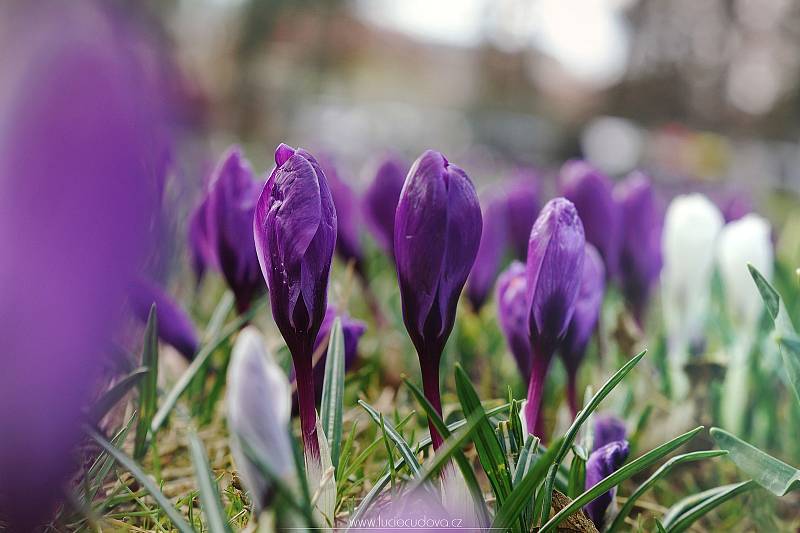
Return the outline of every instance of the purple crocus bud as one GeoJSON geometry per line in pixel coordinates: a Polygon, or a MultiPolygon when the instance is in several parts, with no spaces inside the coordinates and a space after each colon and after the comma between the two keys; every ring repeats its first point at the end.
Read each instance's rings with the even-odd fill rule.
{"type": "Polygon", "coordinates": [[[480,243],[474,264],[469,276],[466,290],[467,296],[474,310],[478,312],[484,303],[494,284],[502,261],[506,245],[507,227],[505,198],[492,198],[487,202],[483,216],[483,225],[480,243]]]}
{"type": "Polygon", "coordinates": [[[531,229],[536,219],[540,209],[540,203],[538,189],[538,182],[534,174],[518,177],[507,187],[507,215],[509,240],[517,258],[524,261],[527,256],[528,243],[531,229]]]}
{"type": "MultiPolygon", "coordinates": [[[[586,465],[585,490],[589,489],[620,468],[627,458],[629,453],[629,446],[627,441],[623,440],[609,443],[591,453],[586,465]]],[[[588,516],[599,530],[602,530],[605,520],[606,511],[613,501],[616,494],[616,486],[583,507],[588,516]]]]}
{"type": "Polygon", "coordinates": [[[531,231],[526,269],[527,295],[530,310],[528,320],[533,355],[527,402],[525,408],[527,427],[533,428],[536,436],[543,436],[540,412],[541,394],[552,357],[565,335],[574,311],[581,285],[585,252],[585,241],[583,225],[573,204],[564,198],[556,198],[549,201],[542,210],[531,231]]]}
{"type": "Polygon", "coordinates": [[[592,451],[595,451],[610,443],[617,441],[624,441],[627,437],[627,432],[625,424],[621,419],[611,414],[597,414],[593,426],[594,437],[593,438],[592,451]]]}
{"type": "Polygon", "coordinates": [[[386,156],[378,166],[374,179],[365,192],[362,201],[362,207],[366,221],[374,237],[380,246],[393,257],[393,249],[395,214],[406,175],[408,171],[408,164],[396,157],[386,156]]]}
{"type": "Polygon", "coordinates": [[[588,344],[596,328],[602,305],[605,288],[605,270],[602,259],[595,247],[587,243],[585,249],[585,254],[582,277],[579,295],[575,305],[575,309],[560,351],[567,373],[567,397],[573,415],[577,414],[579,407],[579,402],[577,390],[577,373],[580,365],[585,355],[588,344]]]}
{"type": "Polygon", "coordinates": [[[0,343],[3,365],[0,375],[0,521],[8,531],[36,531],[49,518],[64,493],[64,485],[76,466],[74,448],[83,435],[84,409],[111,354],[108,348],[122,324],[125,293],[150,253],[159,197],[154,169],[156,132],[165,125],[137,61],[129,52],[131,30],[122,19],[113,19],[98,2],[7,2],[0,6],[0,62],[3,73],[0,77],[0,240],[4,254],[0,264],[0,343]]]}
{"type": "Polygon", "coordinates": [[[192,267],[198,284],[207,270],[211,268],[215,269],[218,268],[216,258],[208,232],[208,195],[205,195],[200,203],[196,206],[191,215],[189,223],[188,237],[190,254],[192,267]]]}
{"type": "Polygon", "coordinates": [[[356,273],[363,279],[365,278],[363,251],[360,240],[360,229],[361,225],[359,203],[357,196],[349,184],[340,177],[331,158],[327,157],[320,157],[319,161],[327,179],[331,196],[333,200],[337,216],[337,226],[336,251],[345,263],[353,261],[356,273]]]}
{"type": "Polygon", "coordinates": [[[530,381],[532,355],[528,322],[529,308],[527,300],[527,286],[525,265],[518,261],[514,261],[505,271],[500,274],[497,284],[497,312],[499,322],[507,343],[525,382],[530,381]]]}
{"type": "Polygon", "coordinates": [[[212,249],[225,279],[235,296],[237,309],[242,312],[248,309],[254,297],[263,292],[263,282],[260,275],[254,240],[252,233],[252,222],[259,193],[262,185],[255,180],[249,164],[243,157],[240,148],[233,146],[223,156],[213,175],[208,197],[207,216],[207,230],[212,249]]]}
{"type": "Polygon", "coordinates": [[[159,286],[149,280],[137,280],[133,285],[129,295],[129,299],[133,313],[143,324],[147,322],[152,304],[156,304],[156,310],[158,334],[162,341],[172,346],[188,360],[192,360],[197,352],[199,341],[195,327],[191,319],[182,307],[175,301],[159,286]]]}
{"type": "Polygon", "coordinates": [[[642,325],[652,286],[658,278],[661,270],[662,262],[661,248],[662,214],[649,178],[641,172],[633,172],[615,187],[614,195],[620,210],[620,256],[618,272],[623,293],[629,306],[638,322],[642,325]]]}
{"type": "Polygon", "coordinates": [[[276,167],[272,172],[259,198],[253,222],[253,229],[259,262],[269,290],[273,317],[291,353],[298,381],[298,399],[305,449],[314,457],[319,458],[318,440],[316,435],[315,390],[312,363],[315,342],[326,312],[328,280],[336,241],[337,216],[325,175],[314,157],[303,149],[296,149],[281,143],[275,151],[276,167]]]}
{"type": "MultiPolygon", "coordinates": [[[[439,152],[427,150],[415,162],[406,179],[396,213],[394,243],[404,322],[420,359],[424,392],[435,408],[441,413],[439,386],[439,364],[442,352],[453,327],[458,299],[475,259],[481,238],[482,220],[478,199],[472,183],[464,171],[452,164],[439,152]]],[[[431,424],[431,434],[435,449],[443,442],[431,424]]]]}
{"type": "Polygon", "coordinates": [[[613,197],[613,185],[610,178],[586,162],[579,160],[571,160],[564,164],[560,172],[560,184],[563,196],[574,204],[583,223],[587,242],[592,243],[604,261],[606,274],[610,277],[616,274],[619,251],[619,211],[613,197]]]}

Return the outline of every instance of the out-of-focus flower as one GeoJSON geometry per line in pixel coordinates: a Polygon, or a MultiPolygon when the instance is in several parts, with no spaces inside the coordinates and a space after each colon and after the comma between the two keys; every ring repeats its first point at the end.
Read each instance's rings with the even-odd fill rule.
{"type": "Polygon", "coordinates": [[[326,177],[337,215],[337,226],[336,251],[345,263],[353,261],[355,270],[361,278],[365,279],[363,251],[360,240],[361,215],[359,201],[355,193],[348,183],[341,178],[332,159],[328,157],[319,157],[319,163],[326,177]]]}
{"type": "Polygon", "coordinates": [[[528,320],[530,309],[527,298],[526,266],[518,261],[514,261],[498,278],[497,289],[497,309],[498,319],[510,350],[526,383],[530,380],[532,356],[528,320]]]}
{"type": "Polygon", "coordinates": [[[263,283],[260,274],[252,230],[252,223],[259,193],[263,184],[255,180],[249,164],[242,155],[239,147],[231,147],[223,156],[213,175],[208,195],[208,204],[206,213],[207,233],[214,256],[228,285],[234,294],[238,311],[242,312],[248,309],[254,297],[263,291],[263,283]]]}
{"type": "Polygon", "coordinates": [[[749,214],[724,226],[719,236],[717,254],[717,263],[724,287],[726,308],[736,331],[735,342],[729,348],[728,366],[723,390],[722,413],[723,422],[726,428],[737,433],[742,429],[743,417],[749,395],[747,389],[750,355],[759,319],[764,310],[760,295],[748,272],[747,265],[752,263],[767,279],[771,279],[773,268],[773,251],[770,223],[759,215],[749,214]]]}
{"type": "Polygon", "coordinates": [[[688,391],[688,382],[683,371],[691,345],[701,341],[710,303],[711,279],[713,272],[716,241],[723,224],[723,218],[717,207],[705,196],[696,193],[676,197],[670,204],[666,213],[663,238],[664,269],[662,273],[662,301],[664,309],[664,319],[669,346],[669,353],[673,392],[679,399],[688,391]]]}
{"type": "Polygon", "coordinates": [[[718,204],[723,215],[725,222],[729,223],[740,219],[753,211],[753,204],[751,195],[741,190],[728,190],[722,197],[718,199],[718,204]]]}
{"type": "Polygon", "coordinates": [[[206,194],[201,201],[195,208],[191,215],[189,223],[188,238],[191,263],[198,284],[207,270],[211,268],[216,269],[218,268],[217,260],[208,233],[208,197],[206,194]]]}
{"type": "Polygon", "coordinates": [[[0,519],[10,531],[33,531],[49,518],[63,492],[64,483],[74,467],[74,447],[82,436],[83,410],[97,384],[114,335],[122,324],[125,294],[150,253],[159,197],[157,178],[152,171],[160,145],[154,142],[165,123],[151,88],[141,76],[141,66],[128,51],[133,30],[121,20],[109,17],[96,2],[6,2],[0,9],[4,31],[0,33],[0,177],[0,240],[5,257],[0,263],[0,348],[3,354],[0,412],[0,519]]]}
{"type": "Polygon", "coordinates": [[[319,457],[318,440],[316,434],[315,394],[312,360],[315,342],[326,312],[328,281],[336,239],[337,217],[325,175],[313,156],[303,149],[295,149],[281,143],[275,151],[276,165],[259,198],[253,222],[253,229],[259,262],[269,290],[273,317],[291,352],[298,381],[298,401],[305,449],[313,456],[319,457]]]}
{"type": "Polygon", "coordinates": [[[172,346],[185,357],[190,360],[194,358],[199,345],[199,341],[194,324],[182,307],[174,300],[159,286],[149,280],[138,280],[133,285],[129,295],[129,299],[134,315],[143,323],[147,322],[151,307],[155,302],[156,310],[158,337],[164,342],[172,346]]]}
{"type": "MultiPolygon", "coordinates": [[[[629,453],[629,446],[627,441],[623,440],[607,444],[591,453],[586,465],[585,490],[589,489],[620,468],[627,458],[629,453]]],[[[616,486],[584,506],[584,510],[599,531],[603,528],[607,511],[614,500],[616,493],[616,486]]]]}
{"type": "Polygon", "coordinates": [[[662,216],[649,178],[641,172],[633,172],[615,187],[614,196],[619,206],[620,226],[620,251],[618,267],[618,273],[622,290],[629,307],[639,324],[643,324],[652,286],[658,279],[662,264],[661,248],[662,216]]]}
{"type": "Polygon", "coordinates": [[[366,221],[374,237],[380,246],[393,257],[393,250],[395,215],[403,185],[408,169],[408,164],[396,157],[388,156],[381,161],[378,167],[373,180],[365,192],[362,201],[362,207],[366,221]]]}
{"type": "MultiPolygon", "coordinates": [[[[449,163],[441,153],[427,149],[415,162],[408,174],[396,212],[394,245],[404,322],[420,359],[425,394],[437,410],[441,413],[439,385],[439,364],[442,352],[453,327],[458,299],[477,255],[482,229],[482,219],[478,199],[471,181],[463,170],[449,163]]],[[[442,443],[441,438],[431,424],[430,428],[435,449],[442,443]]]]}
{"type": "Polygon", "coordinates": [[[483,216],[483,225],[480,242],[476,258],[468,279],[466,294],[473,308],[477,312],[482,307],[494,284],[505,252],[507,232],[506,205],[504,198],[492,198],[487,202],[483,216]]]}
{"type": "Polygon", "coordinates": [[[566,334],[580,290],[583,274],[585,251],[585,241],[583,225],[573,204],[564,198],[555,198],[547,203],[533,226],[530,236],[526,269],[527,297],[530,309],[528,322],[532,349],[532,367],[525,413],[527,427],[533,429],[535,435],[542,437],[540,405],[545,378],[553,355],[566,334]]]}
{"type": "Polygon", "coordinates": [[[296,475],[289,433],[290,427],[291,389],[285,374],[266,348],[261,334],[251,325],[240,332],[233,348],[227,376],[226,406],[227,412],[227,421],[231,436],[231,450],[236,467],[244,485],[251,495],[256,514],[268,504],[271,487],[269,480],[264,477],[259,467],[250,460],[242,441],[268,465],[273,474],[285,481],[292,482],[296,475]]]}
{"type": "Polygon", "coordinates": [[[610,278],[616,275],[619,252],[619,209],[613,197],[613,184],[608,177],[585,161],[571,160],[564,164],[560,172],[560,185],[563,196],[574,204],[583,223],[585,231],[586,241],[592,244],[600,254],[605,265],[605,272],[610,278]]]}
{"type": "Polygon", "coordinates": [[[519,259],[524,261],[527,256],[528,243],[532,226],[535,222],[540,209],[540,202],[538,188],[538,180],[534,174],[529,173],[520,176],[512,181],[507,188],[507,215],[509,239],[515,255],[519,259]]]}
{"type": "Polygon", "coordinates": [[[593,438],[592,451],[596,451],[606,445],[616,441],[624,441],[627,437],[627,432],[625,424],[621,419],[611,414],[600,414],[595,416],[595,420],[593,426],[594,437],[593,438]]]}
{"type": "Polygon", "coordinates": [[[577,375],[579,367],[585,355],[588,344],[596,328],[602,305],[605,288],[605,270],[602,259],[593,245],[586,243],[582,277],[579,295],[575,305],[575,309],[560,351],[567,373],[567,380],[568,401],[573,414],[577,414],[579,405],[577,386],[577,375]]]}

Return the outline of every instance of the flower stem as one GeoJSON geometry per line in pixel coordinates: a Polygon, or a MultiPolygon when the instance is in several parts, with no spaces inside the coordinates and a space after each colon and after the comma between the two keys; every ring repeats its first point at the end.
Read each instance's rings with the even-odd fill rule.
{"type": "Polygon", "coordinates": [[[545,355],[541,353],[534,353],[526,406],[525,407],[525,414],[528,431],[544,441],[544,430],[541,409],[542,395],[546,378],[547,371],[550,363],[551,355],[545,355]]]}
{"type": "Polygon", "coordinates": [[[298,357],[294,359],[299,411],[304,448],[308,454],[318,459],[320,455],[316,426],[316,412],[314,378],[312,368],[312,360],[313,354],[309,349],[308,353],[303,353],[298,357]]]}
{"type": "MultiPolygon", "coordinates": [[[[421,370],[423,382],[423,390],[426,397],[440,416],[442,415],[442,411],[439,384],[439,361],[437,357],[434,365],[431,361],[427,361],[421,365],[421,370]]],[[[432,422],[429,419],[429,428],[431,436],[433,448],[437,450],[443,442],[442,438],[436,430],[432,422]]]]}

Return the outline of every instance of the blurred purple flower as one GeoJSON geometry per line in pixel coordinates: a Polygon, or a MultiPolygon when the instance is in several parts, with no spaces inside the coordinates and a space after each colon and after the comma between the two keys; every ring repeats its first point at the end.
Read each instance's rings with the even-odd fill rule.
{"type": "Polygon", "coordinates": [[[563,195],[574,204],[583,223],[585,229],[586,241],[592,244],[600,254],[605,265],[605,271],[609,278],[616,274],[619,254],[619,209],[613,198],[613,184],[607,176],[586,162],[579,160],[570,160],[563,165],[560,172],[560,185],[563,195]]]}
{"type": "Polygon", "coordinates": [[[147,322],[152,304],[156,303],[156,309],[158,336],[164,342],[172,346],[185,357],[189,360],[193,360],[199,345],[199,341],[195,327],[191,319],[181,306],[174,300],[159,286],[149,280],[137,280],[129,293],[129,300],[134,314],[143,324],[147,322]]]}
{"type": "Polygon", "coordinates": [[[408,164],[396,157],[388,156],[382,160],[377,169],[374,179],[365,192],[362,201],[363,212],[367,223],[374,237],[380,246],[393,257],[393,249],[395,214],[404,182],[408,169],[408,164]]]}
{"type": "Polygon", "coordinates": [[[326,177],[337,215],[337,224],[336,251],[346,264],[353,260],[356,273],[364,280],[366,279],[363,251],[360,240],[360,229],[361,225],[359,200],[350,185],[341,178],[332,159],[328,157],[319,157],[319,164],[326,177]]]}
{"type": "Polygon", "coordinates": [[[733,189],[725,192],[717,202],[726,223],[738,220],[753,212],[753,207],[752,195],[748,194],[744,191],[739,189],[733,189]]]}
{"type": "Polygon", "coordinates": [[[518,261],[514,261],[498,278],[496,294],[498,319],[508,345],[523,378],[526,383],[530,380],[532,354],[531,352],[530,333],[528,322],[529,308],[527,300],[527,286],[525,265],[518,261]]]}
{"type": "Polygon", "coordinates": [[[195,208],[190,216],[188,236],[190,254],[192,267],[198,284],[208,269],[217,269],[218,265],[208,233],[208,197],[206,194],[201,201],[195,208]]]}
{"type": "MultiPolygon", "coordinates": [[[[591,453],[586,465],[585,491],[589,489],[620,468],[627,458],[629,453],[629,446],[627,441],[623,440],[609,443],[591,453]]],[[[584,511],[600,531],[604,527],[606,511],[613,501],[616,494],[616,486],[584,506],[584,511]]]]}
{"type": "Polygon", "coordinates": [[[276,167],[272,172],[259,198],[253,224],[257,253],[263,275],[269,289],[273,317],[291,352],[298,381],[298,399],[305,448],[315,457],[319,457],[316,423],[314,384],[312,361],[315,342],[326,312],[328,281],[336,239],[337,216],[325,175],[314,157],[303,149],[295,149],[281,143],[275,151],[276,167]]]}
{"type": "Polygon", "coordinates": [[[640,172],[634,172],[616,186],[614,194],[620,209],[621,244],[620,249],[619,275],[623,293],[629,306],[638,322],[642,324],[649,299],[651,288],[658,278],[662,264],[661,248],[662,214],[657,204],[655,193],[648,177],[640,172]]]}
{"type": "Polygon", "coordinates": [[[566,334],[580,290],[585,253],[585,240],[583,226],[574,205],[564,198],[555,198],[547,203],[533,226],[530,236],[526,269],[527,298],[530,308],[528,322],[533,356],[525,414],[527,425],[539,437],[543,436],[540,412],[541,396],[547,372],[553,355],[566,334]]]}
{"type": "MultiPolygon", "coordinates": [[[[442,352],[453,327],[458,299],[477,254],[482,230],[482,220],[479,203],[473,185],[464,171],[452,164],[439,152],[427,150],[415,162],[408,174],[396,212],[394,243],[404,322],[420,359],[425,394],[437,410],[441,413],[439,385],[439,364],[442,352]]],[[[431,425],[431,433],[435,449],[442,443],[441,438],[431,425]]]]}
{"type": "Polygon", "coordinates": [[[7,32],[0,32],[0,61],[4,65],[0,83],[0,242],[7,253],[0,265],[0,348],[4,356],[0,384],[3,399],[0,405],[0,519],[10,531],[32,531],[52,514],[74,465],[73,449],[82,435],[83,410],[94,389],[114,334],[122,323],[125,293],[149,254],[159,197],[156,177],[152,172],[160,146],[154,141],[163,123],[156,99],[128,48],[129,29],[107,17],[94,2],[29,2],[5,4],[0,10],[7,32]]]}
{"type": "Polygon", "coordinates": [[[255,297],[263,292],[264,286],[260,273],[252,230],[252,223],[257,201],[262,184],[256,181],[249,164],[243,157],[240,149],[234,146],[228,149],[214,171],[208,195],[206,212],[207,234],[214,256],[228,285],[234,293],[237,308],[240,313],[247,310],[255,297]]]}
{"type": "Polygon", "coordinates": [[[516,257],[522,261],[526,260],[529,240],[531,229],[540,210],[540,203],[538,189],[538,180],[533,173],[521,176],[511,182],[507,189],[507,215],[509,239],[516,257]]]}
{"type": "Polygon", "coordinates": [[[602,259],[593,245],[586,243],[582,278],[579,295],[575,305],[575,309],[566,335],[562,343],[560,353],[567,372],[567,398],[573,415],[577,414],[580,405],[577,388],[577,375],[579,367],[585,355],[587,346],[596,328],[602,305],[605,288],[605,270],[602,259]]]}
{"type": "Polygon", "coordinates": [[[468,279],[466,294],[475,312],[480,310],[493,287],[505,252],[507,237],[507,216],[505,199],[496,197],[490,199],[486,204],[483,216],[483,225],[480,242],[476,258],[468,279]]]}
{"type": "Polygon", "coordinates": [[[595,451],[610,443],[617,441],[624,441],[627,437],[627,432],[625,424],[621,419],[611,414],[599,414],[595,416],[593,428],[594,436],[593,440],[592,451],[595,451]]]}

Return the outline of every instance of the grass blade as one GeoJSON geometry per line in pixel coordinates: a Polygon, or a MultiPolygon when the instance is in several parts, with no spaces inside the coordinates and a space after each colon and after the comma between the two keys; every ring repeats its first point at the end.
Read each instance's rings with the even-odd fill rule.
{"type": "Polygon", "coordinates": [[[326,436],[331,446],[331,458],[334,469],[338,470],[339,456],[341,448],[342,434],[345,352],[341,321],[338,316],[334,322],[330,335],[325,364],[325,371],[322,394],[320,419],[326,436]]]}
{"type": "Polygon", "coordinates": [[[402,458],[411,471],[414,477],[419,477],[423,472],[416,456],[400,433],[394,427],[389,421],[382,421],[381,414],[365,402],[358,399],[358,404],[366,411],[377,425],[383,429],[388,437],[395,443],[402,458]]]}
{"type": "Polygon", "coordinates": [[[793,467],[775,458],[746,442],[719,428],[713,428],[709,431],[719,447],[729,452],[729,457],[746,475],[750,477],[760,485],[777,496],[782,497],[791,491],[800,489],[800,470],[793,467]]]}
{"type": "Polygon", "coordinates": [[[706,498],[692,507],[688,511],[676,516],[674,520],[669,521],[665,518],[663,525],[669,533],[678,533],[684,531],[700,518],[719,505],[738,495],[753,489],[758,486],[753,480],[749,480],[740,483],[719,487],[706,498]]]}
{"type": "Polygon", "coordinates": [[[658,469],[635,490],[620,509],[614,520],[607,530],[609,533],[613,532],[622,527],[625,519],[633,508],[636,501],[659,480],[669,474],[673,467],[684,463],[717,457],[728,454],[723,450],[707,450],[703,451],[692,452],[676,456],[670,459],[658,469]]]}
{"type": "Polygon", "coordinates": [[[206,518],[207,526],[210,533],[223,533],[231,531],[222,506],[217,483],[210,469],[204,447],[198,436],[194,431],[189,431],[189,445],[198,485],[201,506],[206,518]]]}
{"type": "Polygon", "coordinates": [[[88,423],[93,426],[97,424],[143,377],[149,372],[149,368],[145,367],[139,367],[128,374],[115,384],[100,397],[94,404],[89,411],[88,416],[88,423]]]}
{"type": "Polygon", "coordinates": [[[623,481],[648,467],[691,439],[702,429],[702,425],[688,432],[687,432],[656,448],[625,465],[612,474],[581,494],[544,524],[539,533],[547,533],[555,530],[558,525],[573,513],[623,481]]]}
{"type": "Polygon", "coordinates": [[[139,418],[137,424],[135,436],[133,458],[138,461],[144,456],[147,450],[149,428],[156,410],[157,402],[158,356],[158,330],[156,305],[152,304],[145,329],[142,361],[142,365],[148,368],[148,372],[139,383],[139,406],[138,410],[139,418]]]}
{"type": "Polygon", "coordinates": [[[86,429],[93,440],[94,440],[122,466],[131,473],[136,480],[143,486],[158,504],[163,512],[169,517],[175,527],[182,533],[194,533],[195,531],[184,519],[169,499],[167,499],[154,482],[141,468],[135,461],[110,443],[101,435],[93,429],[86,429]]]}

